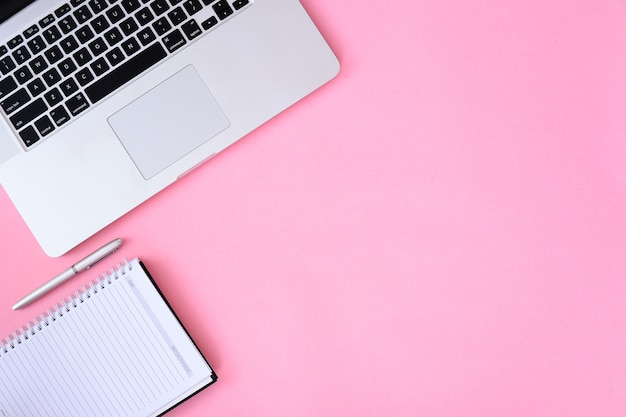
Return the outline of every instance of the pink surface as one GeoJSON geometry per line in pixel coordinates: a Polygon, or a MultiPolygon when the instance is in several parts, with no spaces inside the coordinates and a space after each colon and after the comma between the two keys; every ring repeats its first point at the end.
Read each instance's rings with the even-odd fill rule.
{"type": "Polygon", "coordinates": [[[25,293],[103,243],[119,236],[126,240],[119,257],[141,256],[221,378],[217,384],[172,412],[170,416],[604,416],[626,416],[626,5],[620,0],[449,1],[350,2],[304,0],[304,4],[342,62],[342,71],[335,80],[181,181],[63,257],[51,260],[41,251],[5,195],[0,191],[0,243],[3,283],[0,298],[0,334],[5,335],[93,276],[86,273],[25,310],[13,313],[10,306],[25,293]]]}

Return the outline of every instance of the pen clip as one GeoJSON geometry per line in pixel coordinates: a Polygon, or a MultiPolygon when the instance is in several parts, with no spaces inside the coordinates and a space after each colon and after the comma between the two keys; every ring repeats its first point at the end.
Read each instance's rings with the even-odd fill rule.
{"type": "Polygon", "coordinates": [[[86,267],[85,266],[84,270],[88,270],[103,260],[107,257],[112,254],[118,250],[117,246],[116,248],[114,248],[110,251],[106,253],[92,263],[86,267]]]}

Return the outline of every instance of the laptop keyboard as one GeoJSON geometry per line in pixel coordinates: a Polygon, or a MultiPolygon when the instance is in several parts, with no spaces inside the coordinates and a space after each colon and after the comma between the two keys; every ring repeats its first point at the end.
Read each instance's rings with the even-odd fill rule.
{"type": "Polygon", "coordinates": [[[251,4],[249,0],[71,0],[48,15],[44,16],[0,47],[0,107],[27,148],[47,137],[122,86],[170,55],[176,52],[251,4]]]}

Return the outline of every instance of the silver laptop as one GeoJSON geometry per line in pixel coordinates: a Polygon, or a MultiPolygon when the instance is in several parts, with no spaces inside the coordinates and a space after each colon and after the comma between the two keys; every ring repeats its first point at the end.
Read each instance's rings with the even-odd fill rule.
{"type": "Polygon", "coordinates": [[[46,254],[58,257],[175,181],[335,76],[340,68],[337,60],[298,0],[0,0],[0,182],[46,254]]]}

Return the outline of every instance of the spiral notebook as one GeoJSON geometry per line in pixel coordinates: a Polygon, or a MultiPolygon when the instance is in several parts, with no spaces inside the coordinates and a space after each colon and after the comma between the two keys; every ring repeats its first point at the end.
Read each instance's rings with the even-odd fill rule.
{"type": "Polygon", "coordinates": [[[2,341],[0,345],[0,417],[39,416],[155,416],[163,414],[217,380],[216,375],[167,302],[142,262],[136,259],[123,263],[39,316],[32,322],[2,341]]]}

